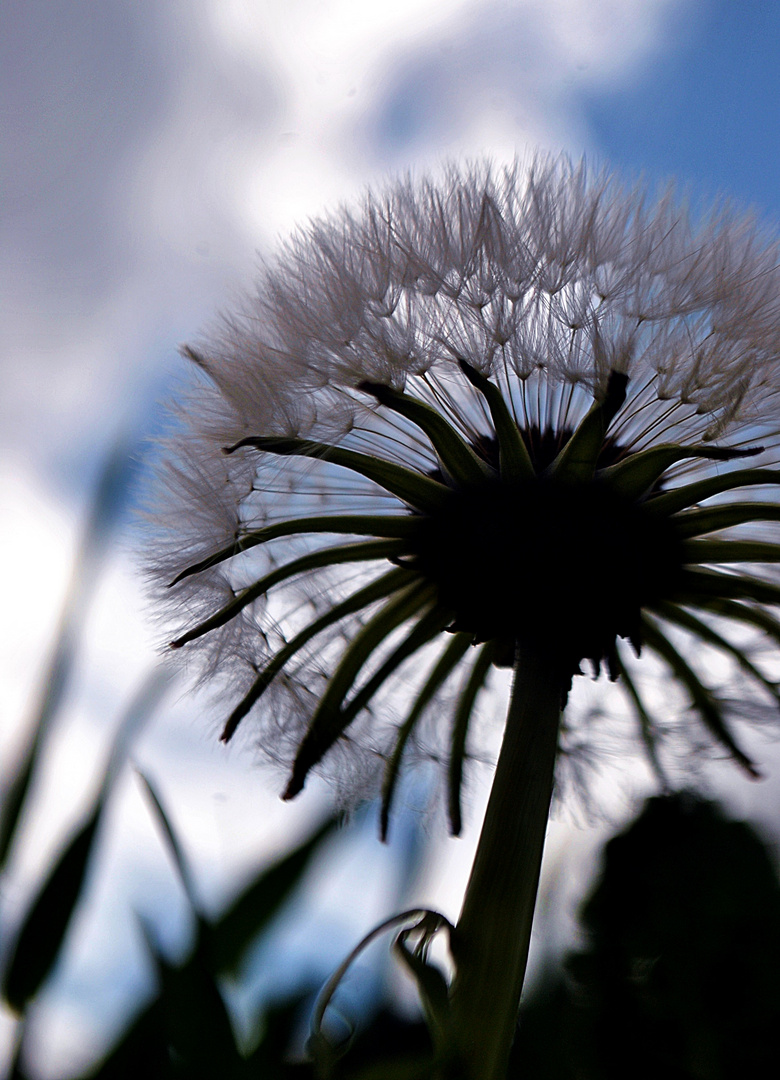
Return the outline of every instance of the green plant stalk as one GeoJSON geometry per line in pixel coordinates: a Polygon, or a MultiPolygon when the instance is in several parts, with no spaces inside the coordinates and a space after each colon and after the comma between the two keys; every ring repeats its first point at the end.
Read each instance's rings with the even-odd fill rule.
{"type": "Polygon", "coordinates": [[[478,847],[452,943],[456,971],[451,996],[453,1032],[462,1080],[505,1080],[508,1058],[514,1036],[527,959],[551,799],[563,694],[561,680],[544,657],[528,653],[518,656],[504,736],[478,847]]]}

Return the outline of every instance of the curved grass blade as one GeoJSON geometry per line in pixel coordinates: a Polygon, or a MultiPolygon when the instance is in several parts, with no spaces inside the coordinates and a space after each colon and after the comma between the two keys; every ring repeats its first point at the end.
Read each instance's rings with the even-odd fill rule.
{"type": "Polygon", "coordinates": [[[780,484],[780,469],[736,469],[723,475],[717,475],[660,493],[651,495],[644,504],[646,511],[665,515],[671,515],[698,504],[716,495],[742,487],[759,486],[770,486],[780,484]]]}
{"type": "Polygon", "coordinates": [[[452,1013],[448,983],[440,969],[428,961],[428,949],[433,938],[443,927],[451,934],[454,929],[444,917],[435,912],[429,912],[417,925],[406,928],[399,933],[394,944],[394,952],[403,962],[416,982],[434,1049],[436,1060],[446,1067],[448,1058],[453,1055],[452,1013]],[[411,935],[422,935],[413,948],[409,947],[408,940],[411,935]]]}
{"type": "Polygon", "coordinates": [[[323,1033],[323,1022],[330,1001],[349,968],[363,951],[380,936],[390,930],[412,921],[415,923],[409,928],[409,932],[419,931],[423,936],[424,943],[440,930],[446,928],[451,937],[454,929],[445,917],[434,911],[416,908],[395,915],[375,927],[360,941],[330,977],[318,996],[311,1018],[311,1034],[306,1046],[317,1064],[321,1075],[328,1076],[339,1055],[338,1048],[332,1046],[323,1033]]]}
{"type": "Polygon", "coordinates": [[[725,720],[722,709],[710,691],[701,682],[698,677],[674,647],[646,615],[642,620],[643,638],[646,644],[662,658],[671,669],[675,677],[687,690],[693,704],[711,735],[753,779],[760,779],[761,775],[752,761],[737,744],[725,720]]]}
{"type": "Polygon", "coordinates": [[[185,1077],[238,1077],[244,1075],[244,1064],[238,1049],[229,1012],[214,976],[206,944],[200,936],[192,953],[181,964],[171,964],[158,947],[151,931],[141,922],[147,946],[152,958],[161,987],[159,1000],[170,1057],[176,1066],[170,1074],[185,1077]]]}
{"type": "Polygon", "coordinates": [[[654,611],[668,621],[676,624],[717,649],[730,655],[735,659],[744,672],[765,687],[774,698],[776,702],[780,702],[780,687],[761,672],[751,661],[742,650],[726,639],[711,627],[691,613],[671,603],[662,603],[654,606],[654,611]]]}
{"type": "Polygon", "coordinates": [[[682,542],[682,561],[687,564],[728,564],[754,562],[767,564],[780,562],[780,545],[768,542],[709,539],[691,539],[682,542]]]}
{"type": "Polygon", "coordinates": [[[280,860],[267,867],[241,890],[219,917],[212,921],[210,927],[210,937],[216,971],[237,976],[253,945],[270,924],[302,879],[312,860],[323,844],[332,834],[338,823],[337,817],[329,817],[310,837],[280,860]]]}
{"type": "Polygon", "coordinates": [[[320,548],[273,570],[262,578],[236,595],[230,602],[209,618],[170,643],[170,647],[176,649],[227,623],[249,604],[267,593],[271,588],[299,574],[315,569],[352,562],[370,561],[390,558],[404,553],[405,545],[402,540],[372,540],[358,543],[320,548]]]}
{"type": "Polygon", "coordinates": [[[407,742],[424,710],[471,646],[473,637],[470,633],[461,632],[454,635],[451,642],[447,645],[417,697],[409,714],[399,730],[393,752],[386,765],[383,781],[380,826],[380,835],[383,842],[387,839],[390,811],[396,788],[402,758],[407,742]]]}
{"type": "Polygon", "coordinates": [[[685,539],[689,539],[713,532],[755,522],[772,521],[780,521],[780,504],[774,503],[742,502],[688,511],[671,519],[677,535],[685,539]]]}
{"type": "Polygon", "coordinates": [[[215,978],[218,972],[236,973],[252,944],[268,925],[300,880],[315,852],[337,824],[337,818],[327,819],[308,840],[278,862],[267,868],[242,891],[218,919],[209,922],[200,911],[190,869],[174,830],[157,794],[147,779],[139,773],[150,798],[197,921],[198,931],[195,948],[182,964],[170,965],[158,950],[150,933],[146,932],[147,943],[155,960],[163,991],[155,1004],[164,1016],[167,1039],[177,1056],[194,1075],[244,1076],[248,1074],[236,1047],[229,1015],[215,978]],[[200,1072],[208,1060],[208,1073],[200,1072]]]}
{"type": "Polygon", "coordinates": [[[457,484],[479,483],[494,472],[474,452],[438,411],[425,403],[383,384],[363,380],[357,388],[369,394],[383,406],[404,416],[427,435],[443,468],[457,484]]]}
{"type": "Polygon", "coordinates": [[[499,448],[499,466],[501,478],[506,481],[517,482],[535,479],[536,474],[527,448],[516,423],[499,388],[465,361],[461,359],[459,364],[467,379],[485,398],[495,430],[499,448]]]}
{"type": "Polygon", "coordinates": [[[106,459],[99,476],[71,575],[53,647],[45,674],[41,681],[43,690],[30,724],[26,743],[13,767],[10,780],[4,787],[0,801],[0,869],[4,866],[11,849],[43,745],[66,692],[70,680],[82,625],[99,575],[98,571],[114,527],[123,506],[133,461],[132,449],[123,442],[117,444],[106,459]]]}
{"type": "Polygon", "coordinates": [[[172,587],[188,577],[210,568],[243,552],[281,537],[319,533],[370,536],[385,538],[405,538],[415,530],[415,519],[408,515],[335,515],[315,517],[306,517],[275,523],[258,530],[243,534],[218,551],[181,571],[168,585],[172,587]]]}
{"type": "Polygon", "coordinates": [[[407,588],[395,594],[365,625],[350,644],[329,681],[298,750],[289,782],[282,796],[286,801],[301,792],[310,769],[319,762],[345,729],[340,709],[360,670],[373,652],[391,633],[419,611],[431,598],[433,588],[422,582],[416,581],[407,588]]]}
{"type": "Polygon", "coordinates": [[[195,947],[183,963],[171,965],[155,944],[153,936],[142,923],[148,948],[155,963],[161,986],[160,1000],[167,1035],[175,1057],[190,1071],[205,1069],[213,1075],[219,1059],[219,1075],[236,1075],[241,1061],[227,1008],[216,981],[210,926],[198,898],[194,875],[168,815],[154,787],[145,775],[137,771],[151,805],[196,921],[197,931],[195,947]]]}
{"type": "Polygon", "coordinates": [[[459,696],[453,722],[450,759],[448,771],[448,814],[451,832],[455,836],[460,835],[462,827],[461,792],[467,733],[475,701],[484,684],[498,648],[496,642],[490,641],[479,648],[478,654],[465,685],[459,696]]]}
{"type": "Polygon", "coordinates": [[[168,816],[154,787],[149,780],[140,770],[136,770],[138,776],[149,799],[181,882],[190,907],[199,920],[203,920],[203,914],[197,895],[194,876],[168,816]]]}
{"type": "Polygon", "coordinates": [[[604,400],[595,402],[588,411],[549,469],[549,475],[564,482],[588,482],[594,475],[608,427],[625,401],[628,376],[616,371],[611,371],[604,400]]]}
{"type": "Polygon", "coordinates": [[[25,919],[14,948],[11,960],[3,979],[3,997],[12,1010],[20,1014],[35,995],[52,969],[58,956],[72,917],[82,893],[95,838],[104,808],[104,801],[100,799],[57,859],[25,919]]]}
{"type": "Polygon", "coordinates": [[[613,490],[629,499],[638,499],[647,494],[661,478],[666,470],[680,461],[688,459],[704,459],[716,461],[727,461],[757,455],[763,451],[764,447],[756,447],[740,449],[705,446],[687,446],[675,444],[662,444],[630,455],[622,461],[599,471],[599,478],[613,490]]]}
{"type": "Polygon", "coordinates": [[[409,582],[409,570],[397,568],[379,578],[333,607],[305,628],[277,652],[260,672],[247,693],[232,712],[226,723],[220,738],[225,744],[231,739],[241,721],[268,688],[273,680],[294,655],[315,636],[342,619],[387,596],[409,582]]]}
{"type": "Polygon", "coordinates": [[[627,669],[616,650],[615,658],[617,670],[622,685],[627,692],[638,721],[641,738],[650,764],[665,791],[671,790],[668,779],[658,756],[657,741],[655,731],[656,725],[646,709],[639,693],[627,669]]]}
{"type": "Polygon", "coordinates": [[[243,447],[249,447],[273,454],[310,457],[346,468],[372,481],[413,508],[425,513],[434,512],[442,508],[449,498],[449,489],[439,482],[405,467],[376,457],[314,441],[295,438],[269,437],[248,437],[225,449],[225,453],[232,453],[243,447]]]}
{"type": "Polygon", "coordinates": [[[167,670],[155,669],[132,699],[119,724],[109,755],[101,787],[85,819],[54,863],[22,923],[3,979],[2,994],[12,1009],[20,1013],[36,994],[56,963],[74,913],[83,892],[104,811],[130,740],[152,713],[173,678],[167,670]]]}
{"type": "Polygon", "coordinates": [[[4,866],[12,847],[27,799],[34,772],[53,718],[59,707],[72,668],[76,645],[74,628],[63,621],[54,654],[45,681],[44,696],[19,759],[12,768],[10,780],[3,788],[0,800],[0,869],[4,866]]]}

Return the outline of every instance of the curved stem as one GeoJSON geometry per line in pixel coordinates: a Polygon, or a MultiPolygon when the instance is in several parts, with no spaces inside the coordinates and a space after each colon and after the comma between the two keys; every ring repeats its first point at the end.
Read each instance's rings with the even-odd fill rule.
{"type": "Polygon", "coordinates": [[[504,1080],[516,1022],[525,971],[551,798],[563,691],[560,677],[545,658],[530,653],[518,656],[505,733],[475,859],[452,944],[456,970],[451,996],[453,1027],[464,1080],[504,1080]]]}

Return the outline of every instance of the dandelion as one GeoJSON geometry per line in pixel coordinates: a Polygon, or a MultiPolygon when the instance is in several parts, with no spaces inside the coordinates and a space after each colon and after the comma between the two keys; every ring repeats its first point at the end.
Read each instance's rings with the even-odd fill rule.
{"type": "Polygon", "coordinates": [[[452,170],[439,182],[405,182],[296,234],[262,275],[256,295],[201,348],[184,350],[208,380],[181,408],[185,423],[168,456],[155,572],[180,623],[172,647],[192,655],[234,695],[222,737],[227,742],[245,719],[258,727],[265,752],[290,767],[284,799],[298,795],[312,770],[329,769],[363,795],[381,787],[384,836],[402,768],[435,737],[444,764],[450,829],[460,832],[462,783],[473,717],[496,669],[514,668],[500,756],[463,911],[452,937],[451,1037],[464,1077],[494,1080],[504,1073],[521,990],[564,709],[575,677],[588,669],[617,683],[635,719],[639,742],[662,774],[665,726],[635,678],[648,653],[665,666],[687,700],[704,741],[728,754],[752,777],[759,770],[739,742],[727,693],[691,659],[690,642],[724,657],[746,676],[745,713],[778,703],[778,687],[744,645],[744,630],[780,645],[777,523],[780,446],[780,275],[777,244],[764,239],[753,221],[721,206],[697,218],[668,191],[658,199],[563,159],[537,159],[529,168],[452,170]]]}

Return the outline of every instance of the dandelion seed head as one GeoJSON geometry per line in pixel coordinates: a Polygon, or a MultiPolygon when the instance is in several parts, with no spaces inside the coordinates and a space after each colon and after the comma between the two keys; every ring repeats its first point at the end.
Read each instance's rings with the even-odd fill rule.
{"type": "Polygon", "coordinates": [[[470,717],[493,672],[510,663],[517,648],[558,655],[564,689],[587,662],[619,682],[650,758],[661,756],[665,737],[632,679],[632,647],[665,663],[713,742],[746,764],[727,727],[726,693],[700,679],[674,635],[726,652],[771,700],[772,681],[751,673],[749,656],[718,643],[721,623],[746,625],[754,636],[777,601],[771,540],[755,548],[774,511],[701,519],[699,499],[669,509],[668,495],[713,480],[704,509],[755,500],[756,477],[728,486],[745,453],[766,478],[760,498],[773,504],[780,443],[780,248],[753,219],[724,204],[697,216],[670,188],[657,195],[565,158],[537,157],[530,165],[448,167],[439,180],[404,178],[383,192],[299,230],[261,271],[255,292],[190,355],[205,385],[179,407],[184,425],[164,454],[154,571],[174,616],[177,652],[195,655],[237,702],[225,738],[249,715],[267,755],[294,768],[287,794],[296,794],[311,768],[331,768],[363,795],[381,786],[389,803],[400,765],[424,752],[433,712],[446,701],[442,757],[465,759],[480,753],[468,736],[470,717]],[[735,561],[717,539],[743,544],[735,561]]]}

